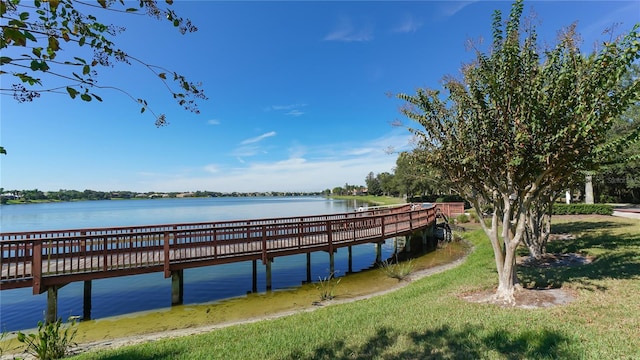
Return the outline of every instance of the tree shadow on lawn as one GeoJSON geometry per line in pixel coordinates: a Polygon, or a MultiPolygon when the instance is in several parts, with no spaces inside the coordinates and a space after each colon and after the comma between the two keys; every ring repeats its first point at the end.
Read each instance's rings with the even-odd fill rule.
{"type": "Polygon", "coordinates": [[[119,349],[115,354],[111,351],[105,352],[99,352],[91,359],[108,360],[128,360],[132,359],[141,360],[173,360],[180,356],[184,356],[179,349],[172,350],[156,351],[149,351],[138,349],[140,348],[136,346],[119,349]]]}
{"type": "Polygon", "coordinates": [[[486,357],[487,352],[492,351],[500,353],[507,359],[535,358],[540,359],[549,358],[578,359],[578,356],[560,347],[561,343],[566,345],[569,341],[566,337],[557,332],[544,329],[540,331],[529,331],[516,335],[504,330],[497,330],[485,335],[482,327],[468,325],[461,330],[456,330],[446,325],[435,329],[419,333],[413,332],[406,334],[394,329],[383,327],[378,329],[375,335],[368,339],[364,344],[354,347],[347,346],[343,340],[327,343],[316,348],[311,355],[305,355],[300,351],[294,351],[286,359],[323,359],[350,360],[355,359],[362,360],[374,358],[389,359],[474,359],[486,357]]]}
{"type": "Polygon", "coordinates": [[[521,282],[525,287],[534,288],[560,288],[564,282],[578,283],[582,289],[605,291],[607,287],[599,283],[595,283],[594,280],[613,279],[631,279],[640,277],[640,234],[622,233],[613,234],[611,230],[634,225],[629,223],[607,221],[585,222],[578,221],[570,223],[554,224],[551,229],[553,234],[568,233],[576,235],[575,239],[549,241],[547,247],[547,254],[569,254],[574,253],[595,254],[594,259],[591,263],[577,266],[539,267],[530,267],[522,266],[518,267],[518,275],[521,282]]]}

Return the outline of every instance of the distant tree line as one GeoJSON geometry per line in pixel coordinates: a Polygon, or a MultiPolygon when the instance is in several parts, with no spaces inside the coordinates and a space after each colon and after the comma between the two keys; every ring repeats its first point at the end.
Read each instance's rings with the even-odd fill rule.
{"type": "Polygon", "coordinates": [[[68,201],[96,200],[139,199],[146,198],[150,199],[159,198],[210,197],[252,197],[275,196],[316,196],[323,195],[323,192],[220,192],[206,191],[184,192],[143,192],[121,191],[111,191],[105,192],[101,191],[89,190],[79,191],[75,190],[43,191],[37,189],[29,190],[8,190],[0,188],[0,196],[2,204],[12,203],[27,202],[68,201]]]}

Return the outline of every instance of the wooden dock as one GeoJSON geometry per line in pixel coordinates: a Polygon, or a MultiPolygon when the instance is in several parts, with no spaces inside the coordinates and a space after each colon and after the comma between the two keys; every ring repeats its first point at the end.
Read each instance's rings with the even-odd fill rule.
{"type": "Polygon", "coordinates": [[[428,228],[435,223],[437,210],[450,217],[464,212],[463,203],[439,203],[429,207],[418,204],[405,204],[400,206],[375,208],[364,211],[325,215],[200,223],[26,232],[12,233],[0,233],[0,290],[31,287],[34,295],[49,291],[50,302],[47,313],[49,318],[55,314],[57,289],[72,282],[85,281],[85,288],[90,280],[156,272],[163,272],[166,278],[172,277],[172,304],[182,303],[182,270],[189,268],[248,261],[261,261],[267,268],[267,291],[271,288],[270,265],[275,257],[322,251],[328,251],[333,268],[333,254],[339,247],[348,247],[364,243],[379,243],[390,238],[406,235],[428,228]]]}

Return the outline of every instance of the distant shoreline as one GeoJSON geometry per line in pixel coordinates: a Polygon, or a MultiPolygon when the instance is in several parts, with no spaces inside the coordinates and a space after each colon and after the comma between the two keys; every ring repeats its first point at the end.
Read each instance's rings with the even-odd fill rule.
{"type": "Polygon", "coordinates": [[[2,201],[2,205],[23,205],[49,203],[78,202],[85,201],[124,200],[142,200],[175,199],[206,198],[212,198],[223,197],[227,198],[272,197],[324,197],[329,199],[342,200],[355,200],[368,203],[372,205],[392,205],[405,203],[405,199],[387,196],[353,195],[328,196],[322,193],[280,193],[276,194],[272,193],[218,193],[214,196],[208,195],[196,196],[192,195],[188,196],[175,196],[186,193],[162,193],[169,196],[150,196],[144,197],[140,196],[126,197],[94,198],[72,198],[67,200],[53,199],[39,199],[35,200],[13,199],[7,199],[2,201]]]}
{"type": "Polygon", "coordinates": [[[22,199],[7,199],[3,198],[2,205],[23,205],[49,203],[76,202],[84,201],[125,200],[141,200],[174,199],[207,198],[239,198],[244,197],[248,198],[253,197],[327,197],[320,193],[287,193],[279,194],[257,193],[232,193],[228,194],[224,193],[216,194],[215,196],[207,195],[193,196],[195,195],[184,196],[185,193],[162,193],[168,196],[142,196],[120,197],[90,198],[73,198],[61,200],[61,199],[22,199]],[[183,196],[178,196],[182,194],[183,196]]]}

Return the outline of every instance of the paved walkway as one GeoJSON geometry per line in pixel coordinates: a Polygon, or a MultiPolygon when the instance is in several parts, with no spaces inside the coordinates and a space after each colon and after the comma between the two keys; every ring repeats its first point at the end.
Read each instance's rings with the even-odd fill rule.
{"type": "Polygon", "coordinates": [[[620,205],[615,205],[613,215],[616,216],[634,219],[640,219],[640,204],[618,204],[620,205]]]}

